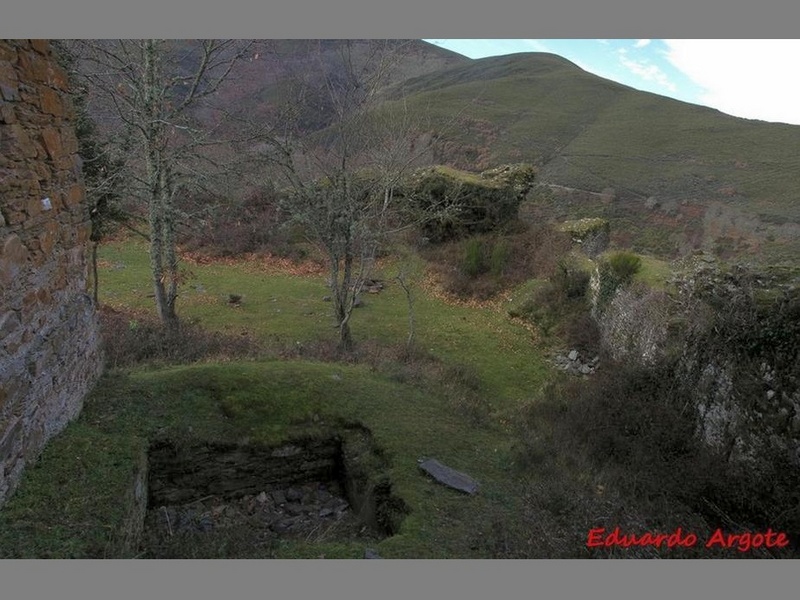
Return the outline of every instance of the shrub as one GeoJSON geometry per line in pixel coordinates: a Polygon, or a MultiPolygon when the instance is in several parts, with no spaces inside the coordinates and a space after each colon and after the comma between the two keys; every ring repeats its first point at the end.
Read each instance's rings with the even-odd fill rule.
{"type": "Polygon", "coordinates": [[[505,238],[500,238],[494,241],[474,237],[467,240],[464,249],[464,257],[462,263],[461,270],[467,277],[474,278],[488,271],[494,278],[501,278],[509,263],[510,251],[510,242],[505,238]]]}
{"type": "Polygon", "coordinates": [[[594,318],[589,314],[585,312],[569,319],[564,328],[564,336],[569,347],[576,349],[583,355],[599,355],[602,350],[602,340],[600,328],[594,318]]]}
{"type": "Polygon", "coordinates": [[[549,336],[553,334],[560,334],[573,328],[571,324],[586,314],[585,292],[588,284],[588,274],[581,271],[569,272],[555,276],[548,281],[541,284],[521,306],[508,312],[511,317],[524,319],[537,326],[544,336],[549,336]]]}
{"type": "Polygon", "coordinates": [[[587,313],[586,295],[588,288],[590,276],[571,259],[561,259],[556,270],[548,280],[537,287],[522,305],[508,312],[511,317],[524,319],[536,325],[545,336],[562,332],[574,320],[587,313]]]}
{"type": "Polygon", "coordinates": [[[186,250],[201,250],[213,256],[238,256],[249,253],[264,252],[279,256],[301,259],[305,257],[305,250],[293,243],[293,233],[287,226],[287,218],[280,206],[280,194],[272,188],[259,188],[248,192],[241,200],[223,201],[213,198],[189,198],[184,209],[196,211],[198,206],[205,207],[205,214],[182,237],[181,242],[186,250]]]}
{"type": "Polygon", "coordinates": [[[559,261],[557,270],[551,280],[565,298],[569,300],[573,300],[585,298],[588,289],[590,278],[590,274],[577,266],[575,262],[567,259],[563,259],[559,261]]]}
{"type": "Polygon", "coordinates": [[[477,235],[466,240],[445,242],[441,244],[430,244],[420,250],[421,255],[432,264],[438,275],[446,292],[461,298],[489,299],[501,291],[534,278],[549,278],[556,272],[559,258],[569,251],[570,244],[569,239],[547,227],[522,227],[518,222],[516,229],[501,236],[493,235],[477,235]],[[480,258],[476,247],[467,245],[479,243],[482,247],[480,258]]]}
{"type": "Polygon", "coordinates": [[[582,381],[566,377],[549,382],[533,401],[522,407],[514,421],[518,438],[513,451],[515,468],[521,472],[520,481],[527,481],[525,502],[513,525],[503,532],[505,549],[495,557],[520,558],[721,558],[727,556],[725,551],[707,549],[701,544],[694,548],[638,547],[586,548],[587,534],[592,528],[603,527],[609,532],[616,527],[629,532],[655,531],[670,532],[678,527],[695,533],[700,538],[707,538],[712,530],[702,515],[673,498],[667,499],[664,493],[636,494],[630,490],[641,490],[638,481],[645,476],[655,487],[660,474],[628,470],[608,460],[607,456],[595,456],[584,438],[578,438],[579,429],[592,427],[602,435],[610,435],[617,423],[612,416],[610,430],[608,421],[593,426],[592,415],[580,414],[587,405],[582,401],[592,380],[582,381]]]}
{"type": "Polygon", "coordinates": [[[519,206],[533,182],[536,170],[528,165],[506,165],[508,166],[477,174],[440,166],[423,169],[412,174],[404,184],[398,188],[396,194],[409,199],[408,206],[411,220],[422,222],[422,232],[431,242],[438,243],[479,233],[486,233],[512,221],[517,217],[519,206]]]}
{"type": "Polygon", "coordinates": [[[510,250],[510,245],[506,238],[500,238],[495,243],[491,253],[490,259],[489,270],[494,277],[501,277],[504,273],[509,261],[510,250]]]}
{"type": "Polygon", "coordinates": [[[612,299],[619,288],[630,283],[633,277],[641,269],[641,258],[633,253],[625,251],[619,251],[600,261],[598,266],[599,288],[596,300],[596,307],[601,313],[612,299]]]}
{"type": "Polygon", "coordinates": [[[509,310],[509,316],[525,320],[537,326],[544,336],[550,335],[560,319],[564,305],[558,289],[551,281],[547,281],[537,288],[526,301],[516,308],[509,310]]]}
{"type": "Polygon", "coordinates": [[[112,368],[123,368],[143,364],[185,364],[207,359],[224,360],[259,356],[264,350],[259,342],[248,335],[229,335],[205,330],[195,323],[182,323],[177,333],[170,336],[155,317],[101,307],[100,318],[103,347],[107,365],[112,368]]]}
{"type": "Polygon", "coordinates": [[[483,244],[479,238],[470,238],[466,243],[464,253],[464,257],[462,265],[462,272],[469,277],[476,277],[485,271],[484,250],[483,244]]]}
{"type": "Polygon", "coordinates": [[[668,480],[679,487],[683,476],[678,467],[681,458],[696,456],[699,448],[694,436],[694,417],[690,411],[682,411],[683,403],[680,394],[676,394],[674,374],[669,366],[664,365],[651,369],[619,363],[597,374],[594,384],[580,389],[570,408],[570,417],[575,435],[586,447],[590,455],[601,463],[611,460],[638,473],[651,473],[652,480],[641,482],[643,489],[634,491],[651,492],[668,480]]]}
{"type": "Polygon", "coordinates": [[[619,251],[610,255],[607,260],[610,268],[620,285],[624,285],[628,284],[636,273],[638,273],[641,267],[641,257],[631,252],[625,251],[619,251]]]}

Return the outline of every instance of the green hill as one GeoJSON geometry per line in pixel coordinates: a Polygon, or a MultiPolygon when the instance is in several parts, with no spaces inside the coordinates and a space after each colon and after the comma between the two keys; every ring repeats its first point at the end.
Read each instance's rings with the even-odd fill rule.
{"type": "MultiPolygon", "coordinates": [[[[382,95],[389,104],[402,101],[423,124],[420,139],[431,145],[425,161],[479,172],[502,163],[530,162],[539,166],[539,183],[522,211],[528,219],[541,221],[603,216],[611,222],[613,243],[671,258],[701,249],[726,257],[752,257],[773,263],[798,261],[800,249],[800,126],[769,123],[732,117],[715,110],[640,91],[590,74],[562,57],[545,53],[526,53],[472,60],[419,40],[261,40],[231,76],[233,83],[220,92],[221,103],[251,122],[270,122],[289,90],[301,80],[308,86],[302,101],[292,104],[304,132],[322,131],[331,124],[334,108],[324,92],[312,93],[315,80],[323,88],[344,74],[340,65],[346,47],[353,62],[365,62],[377,43],[397,51],[382,95]]],[[[184,69],[191,67],[190,41],[173,42],[174,54],[184,69]]],[[[323,144],[326,135],[315,138],[323,144]]]]}
{"type": "Polygon", "coordinates": [[[407,80],[392,88],[393,99],[405,95],[409,105],[420,111],[427,111],[442,137],[435,148],[434,161],[477,170],[502,162],[529,161],[540,166],[540,183],[550,186],[534,213],[540,218],[560,218],[566,216],[606,216],[613,222],[617,241],[670,256],[701,247],[725,254],[759,252],[772,261],[797,258],[800,229],[800,127],[731,117],[715,110],[640,91],[594,76],[559,56],[541,53],[525,53],[474,61],[407,80]]]}

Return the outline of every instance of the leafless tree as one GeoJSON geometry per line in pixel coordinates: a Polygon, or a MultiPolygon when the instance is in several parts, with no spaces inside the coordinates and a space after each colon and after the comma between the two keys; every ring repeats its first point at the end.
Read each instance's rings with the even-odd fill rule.
{"type": "Polygon", "coordinates": [[[163,324],[173,330],[179,323],[175,307],[179,284],[179,261],[176,238],[179,212],[176,207],[176,199],[193,188],[204,184],[217,170],[219,153],[211,150],[225,143],[226,108],[212,102],[222,86],[230,80],[236,64],[252,52],[252,44],[239,40],[211,40],[173,41],[147,39],[143,40],[82,40],[69,43],[67,47],[78,59],[77,73],[87,89],[89,105],[107,139],[113,141],[124,160],[127,179],[126,194],[144,202],[147,207],[150,247],[150,263],[157,312],[163,324]]]}
{"type": "Polygon", "coordinates": [[[297,80],[290,93],[283,126],[270,130],[267,136],[268,158],[277,169],[288,190],[286,208],[295,221],[299,222],[310,239],[321,248],[329,263],[329,283],[341,351],[350,351],[353,347],[350,319],[365,280],[373,267],[377,250],[397,224],[394,220],[394,190],[408,170],[424,161],[429,149],[426,144],[419,145],[421,130],[418,116],[413,116],[402,100],[388,101],[381,95],[404,49],[393,40],[374,40],[367,45],[344,41],[335,60],[319,52],[316,67],[302,80],[297,80]],[[327,129],[309,134],[300,127],[303,107],[322,98],[333,113],[327,129]]]}

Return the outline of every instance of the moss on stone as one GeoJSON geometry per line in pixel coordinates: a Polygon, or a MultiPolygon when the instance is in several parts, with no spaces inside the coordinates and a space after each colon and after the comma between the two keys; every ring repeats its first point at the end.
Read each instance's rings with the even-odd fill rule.
{"type": "Polygon", "coordinates": [[[410,199],[410,210],[415,213],[414,218],[423,220],[422,230],[425,236],[435,242],[491,231],[515,218],[520,204],[533,184],[536,170],[531,164],[502,165],[478,174],[440,165],[417,170],[398,188],[396,195],[410,199]]]}
{"type": "Polygon", "coordinates": [[[582,239],[589,235],[602,233],[609,230],[610,226],[608,220],[601,218],[584,218],[582,219],[565,221],[558,226],[558,230],[570,234],[575,241],[582,239]]]}

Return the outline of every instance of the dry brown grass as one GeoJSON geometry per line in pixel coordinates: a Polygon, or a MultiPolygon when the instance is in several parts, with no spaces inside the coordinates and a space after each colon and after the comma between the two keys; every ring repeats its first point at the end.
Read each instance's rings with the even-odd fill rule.
{"type": "Polygon", "coordinates": [[[486,234],[467,239],[443,243],[424,248],[420,252],[431,266],[428,284],[442,291],[437,295],[446,301],[464,300],[471,306],[485,307],[504,292],[532,278],[547,278],[555,274],[559,259],[570,251],[571,244],[567,236],[548,227],[525,226],[518,223],[506,234],[486,234]],[[484,249],[485,269],[477,273],[463,268],[470,243],[479,243],[484,249]],[[503,253],[494,253],[500,243],[503,247],[503,253]]]}
{"type": "Polygon", "coordinates": [[[182,323],[176,333],[170,335],[156,318],[147,313],[101,306],[99,310],[104,354],[107,366],[111,368],[124,368],[144,364],[156,365],[193,363],[205,360],[223,361],[262,356],[266,350],[262,342],[246,332],[236,335],[208,331],[193,323],[182,323]]]}

